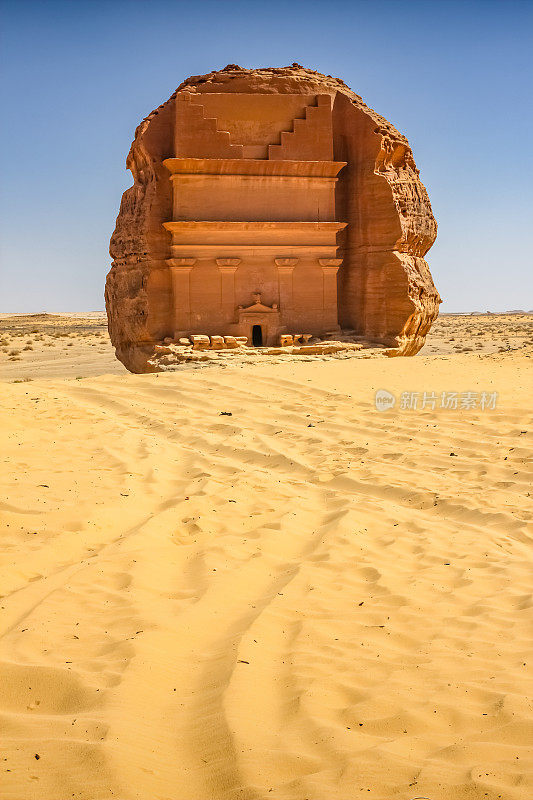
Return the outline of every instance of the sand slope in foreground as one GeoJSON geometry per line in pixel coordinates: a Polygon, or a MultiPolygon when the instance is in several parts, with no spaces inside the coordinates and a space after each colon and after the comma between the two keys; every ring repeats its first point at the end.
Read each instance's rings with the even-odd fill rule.
{"type": "Polygon", "coordinates": [[[155,376],[107,376],[79,381],[44,381],[2,386],[2,498],[3,536],[0,707],[6,747],[1,765],[1,800],[262,800],[431,798],[528,800],[533,795],[533,769],[527,753],[532,731],[531,686],[531,555],[528,456],[528,358],[513,356],[363,361],[348,370],[346,362],[304,363],[244,370],[228,368],[155,376]],[[375,390],[499,390],[496,411],[375,411],[372,397],[375,390]]]}

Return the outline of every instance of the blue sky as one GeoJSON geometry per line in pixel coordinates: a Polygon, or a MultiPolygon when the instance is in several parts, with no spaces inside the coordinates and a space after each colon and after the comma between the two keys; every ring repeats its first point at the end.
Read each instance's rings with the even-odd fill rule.
{"type": "Polygon", "coordinates": [[[395,0],[227,2],[109,0],[105,2],[4,0],[1,4],[0,48],[2,128],[1,135],[2,177],[0,191],[0,312],[103,310],[103,286],[110,263],[108,247],[122,193],[132,182],[124,163],[137,123],[170,95],[184,78],[236,63],[244,67],[283,66],[295,62],[341,78],[409,138],[439,224],[439,236],[427,259],[443,300],[442,311],[533,309],[533,274],[530,242],[532,222],[532,104],[533,4],[527,0],[423,0],[395,0]]]}

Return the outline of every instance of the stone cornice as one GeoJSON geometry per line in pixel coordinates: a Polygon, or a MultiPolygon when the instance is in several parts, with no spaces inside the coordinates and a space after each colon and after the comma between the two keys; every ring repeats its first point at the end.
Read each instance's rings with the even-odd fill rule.
{"type": "Polygon", "coordinates": [[[241,258],[230,258],[223,257],[215,259],[218,267],[221,272],[230,273],[235,272],[241,262],[241,258]]]}
{"type": "Polygon", "coordinates": [[[191,257],[178,257],[166,259],[166,263],[171,267],[181,269],[191,269],[197,261],[197,258],[191,257]]]}
{"type": "Polygon", "coordinates": [[[334,179],[342,169],[346,166],[347,162],[326,161],[300,161],[257,159],[209,159],[187,158],[168,158],[163,161],[164,166],[168,169],[172,177],[182,175],[247,175],[277,177],[289,177],[306,178],[310,177],[334,179]]]}

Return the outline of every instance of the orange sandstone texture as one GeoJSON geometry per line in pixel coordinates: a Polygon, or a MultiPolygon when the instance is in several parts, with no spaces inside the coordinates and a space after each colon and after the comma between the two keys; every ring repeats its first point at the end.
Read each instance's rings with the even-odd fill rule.
{"type": "Polygon", "coordinates": [[[139,125],[126,162],[135,184],[124,193],[110,247],[113,264],[107,278],[105,295],[110,335],[118,357],[133,373],[150,371],[155,346],[168,337],[175,339],[194,335],[247,336],[250,344],[279,345],[281,335],[306,332],[318,337],[346,330],[389,347],[388,355],[413,355],[421,348],[441,303],[424,257],[436,238],[436,223],[407,139],[340,81],[294,64],[290,67],[250,70],[231,65],[220,71],[187,79],[169,99],[139,125]]]}

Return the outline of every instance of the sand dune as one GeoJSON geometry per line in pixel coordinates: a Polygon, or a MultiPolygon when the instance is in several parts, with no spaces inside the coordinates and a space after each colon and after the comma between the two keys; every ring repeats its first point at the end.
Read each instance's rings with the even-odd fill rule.
{"type": "Polygon", "coordinates": [[[0,795],[3,800],[264,800],[401,799],[528,800],[533,794],[531,679],[531,479],[530,360],[525,351],[482,356],[471,353],[411,358],[266,364],[247,371],[235,366],[147,376],[117,375],[2,385],[2,494],[3,539],[0,710],[5,742],[0,795]],[[392,391],[499,391],[496,409],[375,410],[373,397],[378,387],[392,391]]]}

